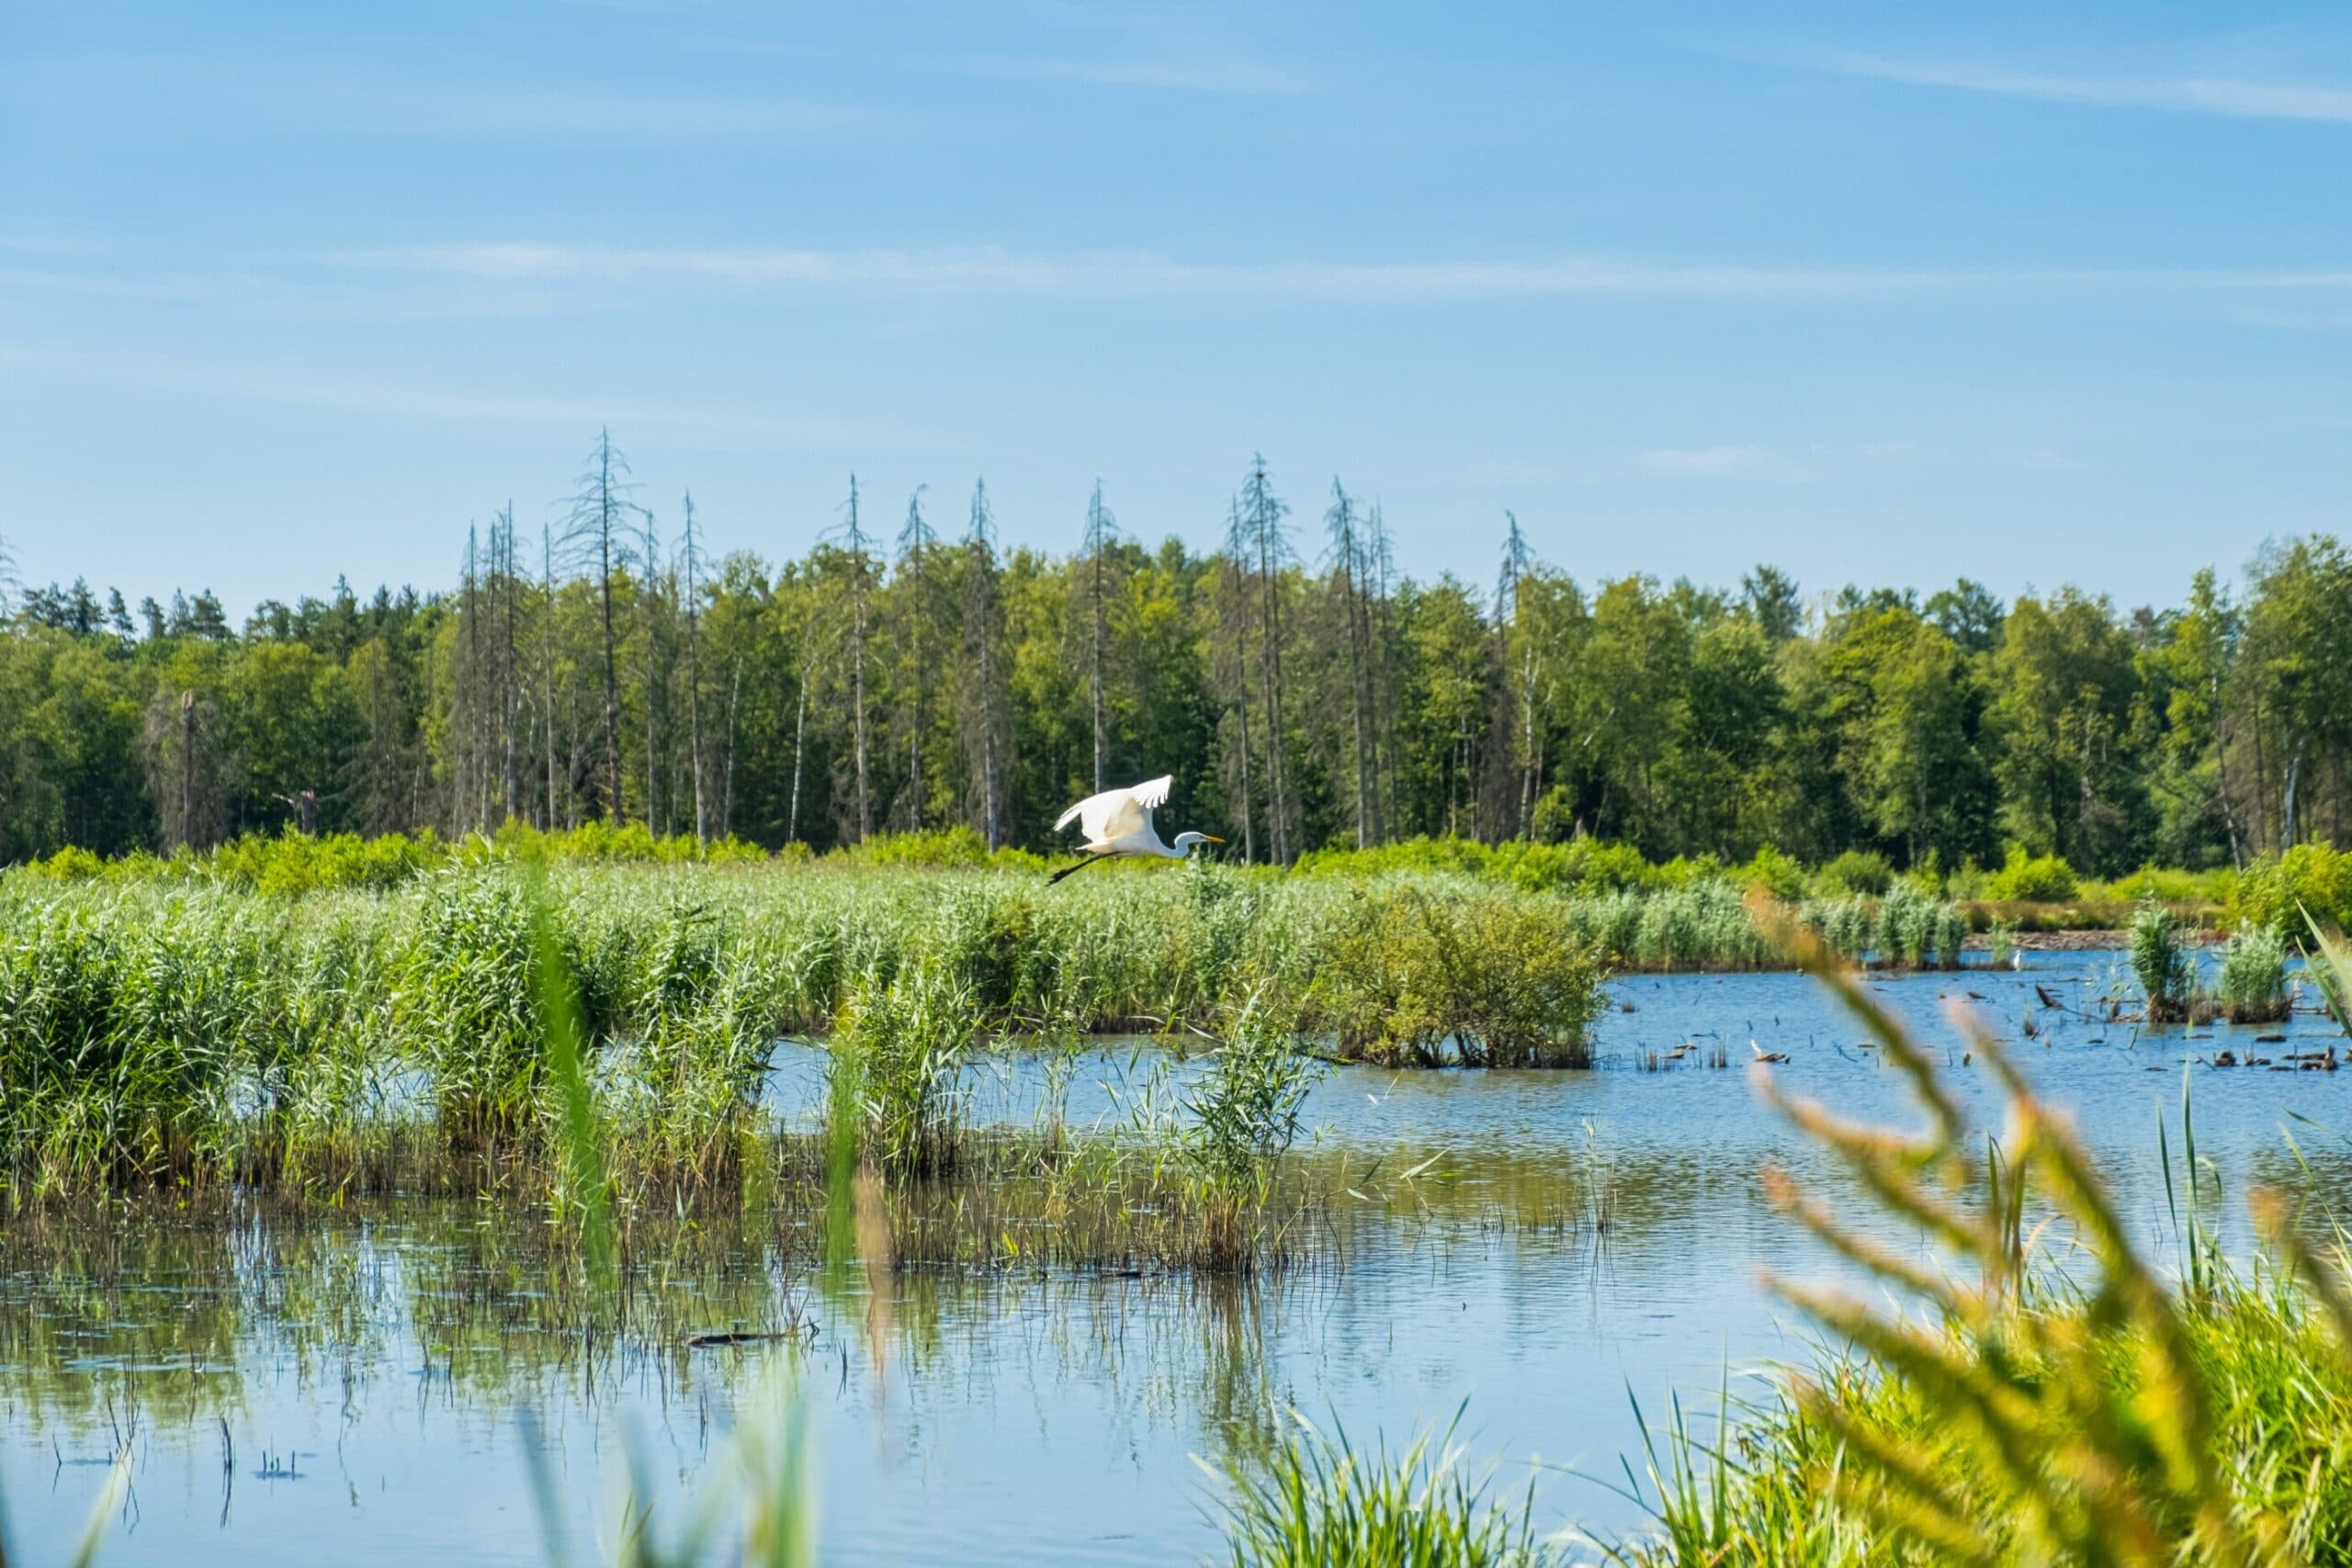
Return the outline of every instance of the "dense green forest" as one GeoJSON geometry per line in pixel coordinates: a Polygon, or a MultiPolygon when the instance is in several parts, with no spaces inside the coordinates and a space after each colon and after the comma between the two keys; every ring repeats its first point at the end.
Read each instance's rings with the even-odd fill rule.
{"type": "Polygon", "coordinates": [[[823,849],[887,831],[968,824],[993,842],[1041,846],[1059,808],[1096,785],[1174,770],[1173,824],[1219,830],[1257,862],[1415,835],[1625,840],[1655,857],[1709,852],[1738,862],[1766,843],[1816,863],[1848,849],[1877,850],[1901,865],[1994,863],[2012,843],[2109,876],[2149,862],[2214,867],[2346,830],[2352,781],[2352,557],[2327,536],[2272,542],[2237,584],[2200,571],[2179,605],[2126,610],[2073,587],[2003,604],[1984,587],[1806,589],[1765,565],[1727,589],[1636,577],[1584,584],[1502,516],[1497,571],[1418,581],[1395,570],[1383,514],[1334,481],[1316,502],[1284,501],[1261,460],[1240,476],[1214,552],[1132,538],[1095,488],[1065,555],[1001,547],[983,484],[950,514],[928,491],[883,509],[852,481],[820,543],[797,560],[707,557],[690,496],[657,520],[610,442],[599,439],[571,502],[529,526],[506,511],[466,535],[454,586],[263,603],[239,626],[209,592],[138,604],[85,583],[14,589],[0,645],[0,858],[209,844],[255,829],[471,831],[514,818],[555,829],[599,819],[823,849]]]}

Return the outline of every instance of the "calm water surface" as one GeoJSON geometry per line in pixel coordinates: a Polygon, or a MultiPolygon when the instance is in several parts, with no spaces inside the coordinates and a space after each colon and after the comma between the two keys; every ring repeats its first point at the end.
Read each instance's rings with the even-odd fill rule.
{"type": "MultiPolygon", "coordinates": [[[[861,1286],[830,1294],[789,1267],[760,1224],[683,1238],[661,1266],[641,1330],[612,1340],[581,1335],[550,1297],[532,1215],[465,1201],[388,1202],[331,1214],[276,1210],[14,1227],[0,1238],[0,1467],[13,1541],[33,1562],[64,1554],[124,1439],[134,1452],[133,1486],[101,1561],[111,1563],[546,1562],[523,1432],[538,1431],[578,1547],[608,1534],[630,1444],[667,1509],[695,1493],[742,1401],[772,1359],[794,1364],[820,1455],[821,1528],[829,1562],[1193,1562],[1216,1542],[1203,1467],[1259,1450],[1291,1410],[1397,1439],[1466,1408],[1462,1436],[1515,1483],[1535,1464],[1546,1517],[1606,1534],[1639,1525],[1641,1510],[1588,1476],[1623,1482],[1619,1456],[1640,1454],[1631,1399],[1655,1409],[1673,1391],[1702,1406],[1773,1361],[1810,1359],[1811,1339],[1755,1282],[1758,1268],[1819,1272],[1824,1261],[1764,1208],[1754,1176],[1770,1159],[1836,1184],[1734,1071],[1698,1066],[1718,1043],[1743,1069],[1753,1040],[1791,1055],[1778,1080],[1855,1117],[1909,1117],[1900,1084],[1811,982],[1787,976],[1631,977],[1614,984],[1596,1070],[1573,1074],[1335,1071],[1309,1099],[1317,1157],[1362,1162],[1367,1191],[1330,1228],[1345,1240],[1330,1259],[1254,1283],[1076,1276],[903,1276],[893,1287],[885,1359],[867,1355],[861,1286]],[[695,1329],[796,1325],[807,1349],[686,1348],[695,1329]],[[1642,1070],[1649,1051],[1701,1044],[1671,1071],[1642,1070]]],[[[2074,1111],[2130,1219],[2170,1256],[2155,1129],[2177,1115],[2184,1060],[2248,1046],[2254,1029],[2148,1032],[2088,1017],[2117,983],[2118,954],[2042,955],[2026,972],[1889,978],[1877,994],[1942,1041],[1941,999],[1972,992],[2047,1092],[2074,1111]]],[[[2282,1073],[2193,1067],[2199,1148],[2231,1193],[2311,1169],[2332,1202],[2352,1190],[2352,1073],[2282,1073]]],[[[1156,1065],[1154,1053],[1132,1047],[1085,1057],[1069,1093],[1073,1119],[1115,1118],[1156,1065]]],[[[976,1075],[976,1115],[1023,1120],[1040,1094],[1035,1060],[1012,1059],[976,1075]]],[[[820,1070],[809,1053],[786,1050],[775,1093],[787,1113],[807,1114],[820,1070]]],[[[1984,1124],[1997,1123],[1996,1098],[1953,1044],[1953,1079],[1984,1124]]],[[[2279,1052],[2336,1037],[2325,1021],[2298,1014],[2279,1052]]],[[[2244,1214],[2232,1203],[2215,1220],[2242,1245],[2244,1214]]]]}

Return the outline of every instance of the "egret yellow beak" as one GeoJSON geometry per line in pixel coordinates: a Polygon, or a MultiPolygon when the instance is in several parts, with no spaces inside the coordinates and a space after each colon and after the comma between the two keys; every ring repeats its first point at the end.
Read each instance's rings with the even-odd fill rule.
{"type": "Polygon", "coordinates": [[[1227,842],[1223,839],[1211,835],[1203,834],[1203,839],[1209,843],[1221,845],[1227,842]]]}

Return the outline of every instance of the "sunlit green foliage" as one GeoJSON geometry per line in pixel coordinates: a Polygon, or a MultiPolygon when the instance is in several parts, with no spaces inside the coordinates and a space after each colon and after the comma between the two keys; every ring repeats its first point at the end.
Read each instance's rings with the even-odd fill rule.
{"type": "Polygon", "coordinates": [[[2285,942],[2271,929],[2249,925],[2233,931],[2226,942],[2218,972],[2216,997],[2223,1015],[2232,1022],[2271,1022],[2285,1020],[2290,1014],[2291,997],[2286,971],[2287,949],[2285,942]]]}
{"type": "MultiPolygon", "coordinates": [[[[1045,853],[1058,810],[1094,784],[1096,663],[1106,780],[1174,774],[1176,810],[1262,859],[1416,838],[1629,844],[1644,866],[1747,864],[1767,846],[1816,867],[1856,851],[1908,874],[1995,866],[2009,842],[2088,879],[2118,879],[2154,861],[2201,873],[2352,831],[2352,706],[2335,652],[2352,634],[2352,558],[2330,536],[2285,539],[2254,560],[2243,592],[2202,572],[2178,606],[2131,610],[2072,588],[2003,604],[1973,581],[1931,593],[1858,585],[1814,592],[1761,566],[1735,592],[1643,577],[1592,581],[1522,554],[1500,592],[1457,576],[1400,581],[1386,567],[1376,508],[1352,510],[1346,559],[1246,560],[1119,535],[1080,558],[999,547],[979,493],[967,535],[924,524],[889,558],[879,531],[830,539],[792,561],[698,560],[689,581],[674,551],[587,570],[505,530],[449,592],[327,595],[258,605],[241,626],[209,593],[130,608],[83,584],[28,588],[0,634],[0,862],[209,846],[302,822],[321,834],[458,840],[514,818],[560,834],[597,821],[764,846],[857,847],[868,860],[969,864],[974,852],[946,830],[1045,853]]],[[[217,874],[258,886],[377,885],[405,873],[391,850],[366,863],[344,847],[223,858],[217,874]]],[[[1532,863],[1510,874],[1587,890],[1655,884],[1638,868],[1532,863]]]]}
{"type": "Polygon", "coordinates": [[[1326,1434],[1302,1416],[1294,1416],[1296,1428],[1261,1465],[1234,1464],[1226,1471],[1221,1506],[1227,1534],[1225,1560],[1236,1568],[1328,1568],[1338,1563],[1364,1568],[1532,1568],[1569,1559],[1537,1541],[1527,1500],[1490,1497],[1490,1477],[1472,1474],[1454,1441],[1454,1428],[1420,1435],[1400,1453],[1353,1449],[1343,1428],[1326,1434]]]}
{"type": "Polygon", "coordinates": [[[2169,1282],[2136,1249],[2066,1121],[2041,1102],[1991,1036],[1972,1031],[1972,1044],[2009,1098],[2006,1137],[1978,1145],[1928,1054],[1819,948],[1800,942],[1801,956],[1837,990],[1912,1084],[1928,1124],[1916,1134],[1849,1125],[1815,1104],[1765,1090],[1804,1132],[1857,1174],[1876,1206],[1925,1238],[1932,1255],[1883,1246],[1780,1172],[1770,1177],[1775,1205],[1912,1309],[1904,1311],[1827,1286],[1774,1281],[1837,1345],[1821,1369],[1792,1375],[1762,1408],[1726,1410],[1723,1435],[1702,1441],[1679,1416],[1647,1456],[1656,1528],[1611,1553],[1625,1564],[2106,1563],[2292,1563],[2352,1561],[2352,1293],[2312,1257],[2295,1219],[2273,1195],[2256,1195],[2272,1254],[2233,1269],[2204,1230],[2200,1168],[2184,1099],[2185,1190],[2171,1190],[2184,1256],[2169,1282]],[[2031,1248],[2043,1236],[2064,1244],[2046,1272],[2031,1248]]]}

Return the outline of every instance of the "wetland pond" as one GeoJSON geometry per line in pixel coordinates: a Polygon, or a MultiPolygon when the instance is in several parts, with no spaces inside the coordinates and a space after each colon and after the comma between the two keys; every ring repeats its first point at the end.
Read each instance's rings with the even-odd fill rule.
{"type": "MultiPolygon", "coordinates": [[[[1768,1160],[1845,1191],[1748,1082],[1749,1040],[1789,1055],[1777,1081],[1849,1117],[1917,1124],[1911,1101],[1826,992],[1801,976],[1633,976],[1615,981],[1589,1072],[1332,1070],[1309,1095],[1299,1162],[1332,1174],[1327,1245],[1253,1280],[1022,1269],[899,1274],[870,1354],[865,1275],[821,1284],[752,1215],[674,1228],[627,1333],[584,1334],[550,1296],[541,1214],[482,1201],[141,1202],[11,1220],[0,1234],[0,1470],[12,1546],[40,1563],[67,1557],[119,1446],[130,1447],[130,1484],[101,1551],[102,1564],[548,1562],[532,1479],[533,1432],[576,1553],[609,1540],[632,1445],[661,1511],[696,1493],[739,1406],[773,1360],[793,1365],[814,1446],[820,1539],[826,1562],[1158,1562],[1199,1561],[1217,1546],[1211,1468],[1256,1452],[1293,1411],[1394,1445],[1463,1411],[1457,1440],[1513,1491],[1533,1477],[1541,1519],[1610,1537],[1643,1524],[1621,1460],[1643,1470],[1634,1400],[1655,1419],[1671,1394],[1700,1414],[1773,1364],[1815,1359],[1812,1333],[1758,1285],[1758,1269],[1824,1274],[1825,1255],[1769,1210],[1756,1178],[1768,1160]],[[1701,1047],[1661,1072],[1645,1063],[1686,1041],[1701,1047]],[[719,1333],[783,1333],[786,1338],[693,1345],[719,1333]]],[[[2246,1047],[2266,1028],[2155,1029],[2098,1021],[2108,995],[2132,996],[2117,953],[2028,954],[2028,968],[1878,977],[1874,992],[1950,1053],[1949,1077],[1983,1128],[1998,1128],[1998,1096],[1940,1018],[1941,998],[1970,994],[2045,1093],[2073,1112],[2126,1215],[2161,1258],[2177,1255],[2158,1149],[2160,1122],[2177,1138],[2184,1060],[2246,1047]]],[[[2245,1190],[2256,1180],[2312,1187],[2336,1207],[2352,1189],[2352,1074],[2192,1066],[2197,1147],[2225,1197],[2209,1220],[2233,1251],[2245,1247],[2245,1190]]],[[[1069,1118],[1117,1117],[1159,1055],[1140,1043],[1089,1051],[1069,1080],[1069,1118]]],[[[975,1070],[971,1111],[979,1120],[1032,1117],[1045,1073],[1018,1052],[975,1070]]],[[[820,1072],[811,1052],[780,1052],[775,1095],[786,1115],[808,1114],[820,1072]]],[[[2299,1010],[2268,1056],[2341,1039],[2332,1022],[2299,1010]]]]}

